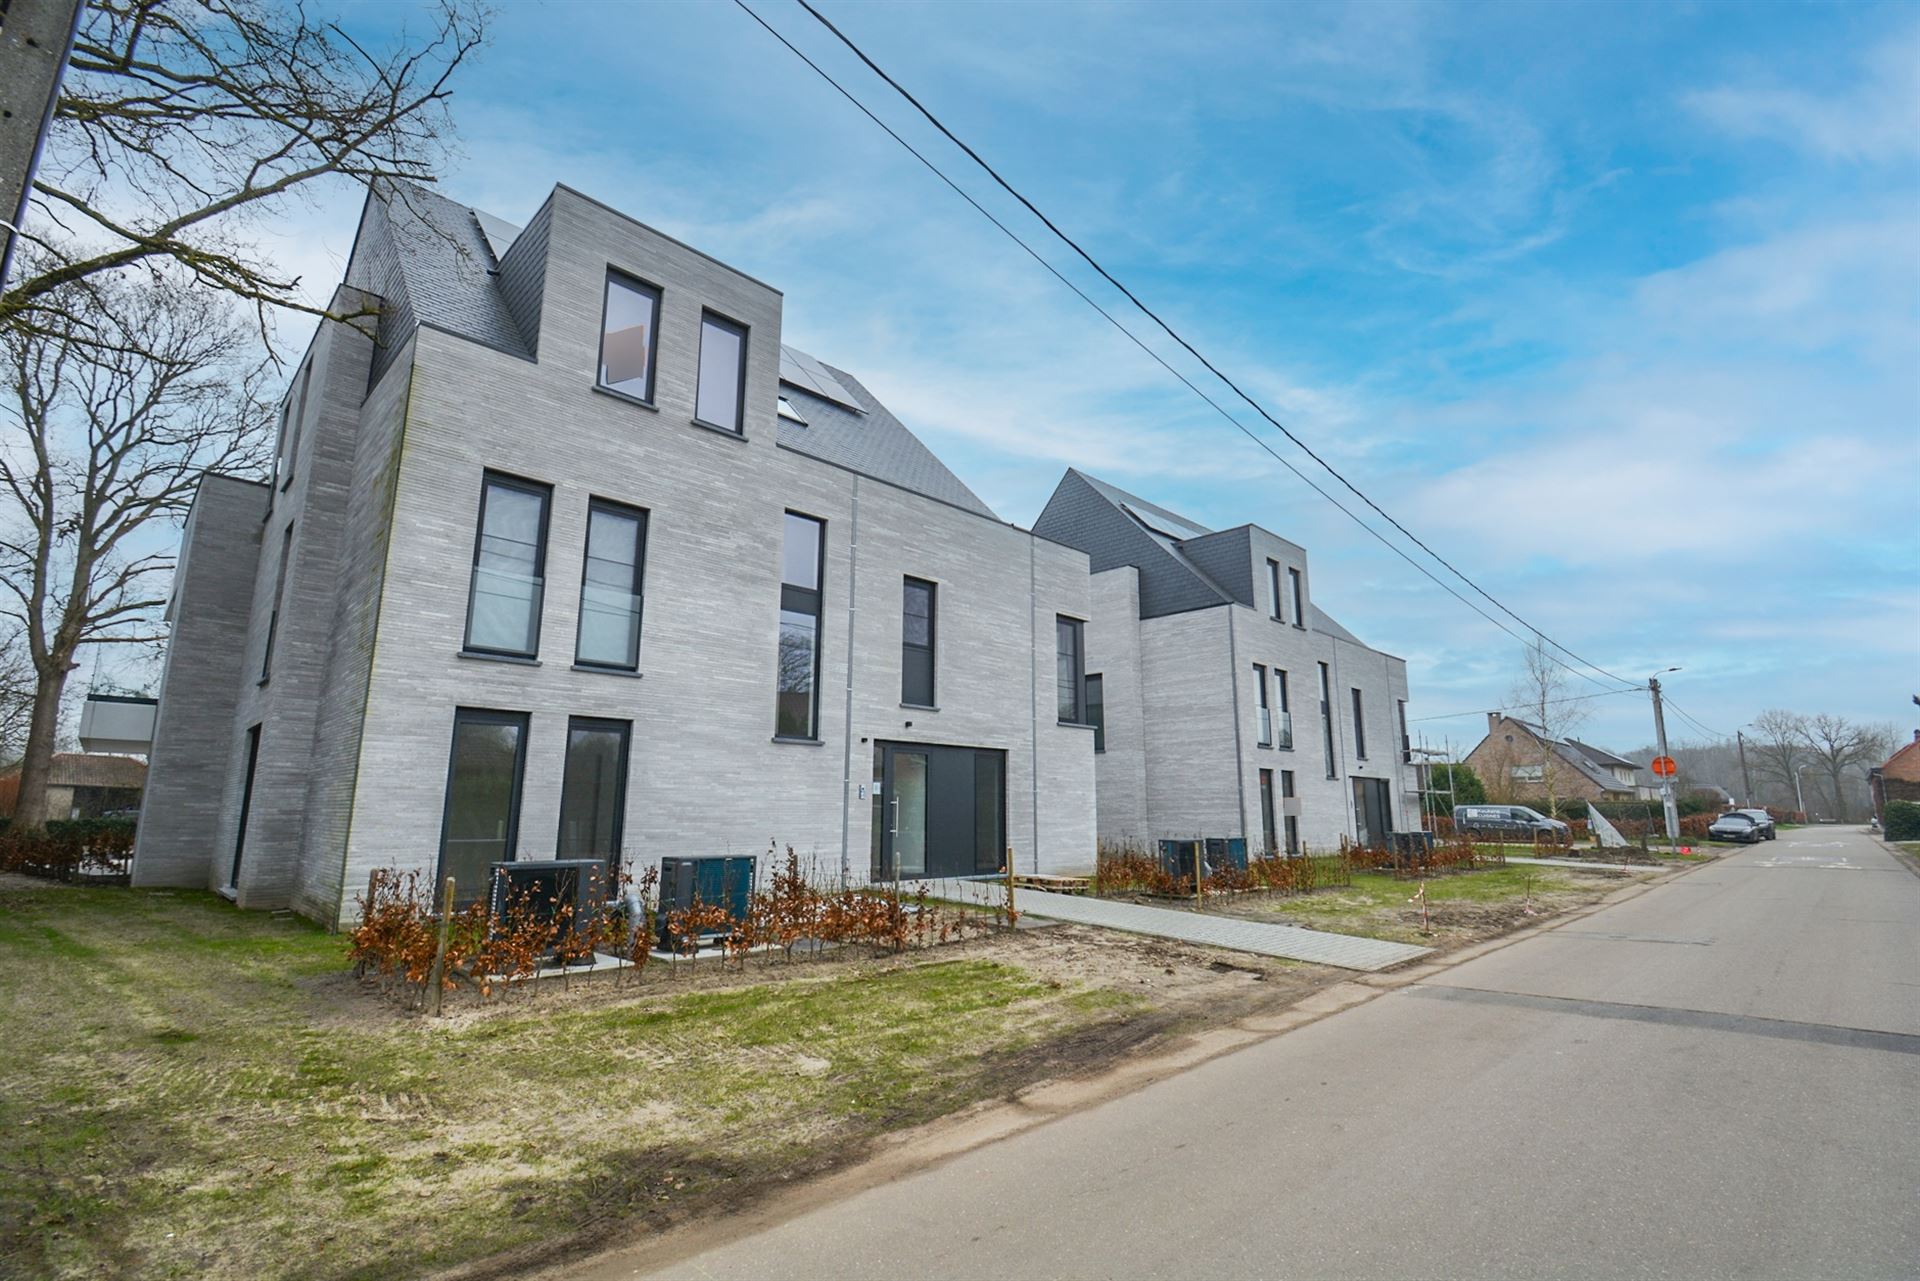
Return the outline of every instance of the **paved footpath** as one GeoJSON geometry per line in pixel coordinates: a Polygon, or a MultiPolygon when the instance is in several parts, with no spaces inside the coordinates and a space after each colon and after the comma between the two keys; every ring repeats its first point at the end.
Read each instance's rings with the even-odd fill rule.
{"type": "MultiPolygon", "coordinates": [[[[1021,888],[1016,890],[1015,905],[1019,913],[1041,918],[1362,971],[1380,971],[1429,954],[1432,948],[1258,921],[1100,898],[1021,888]]],[[[943,880],[930,883],[930,892],[939,897],[995,905],[1005,904],[1005,887],[995,880],[943,880]]]]}
{"type": "MultiPolygon", "coordinates": [[[[719,1224],[710,1250],[672,1263],[663,1275],[690,1278],[1140,1278],[1279,1277],[1911,1278],[1920,1272],[1920,878],[1857,830],[1803,829],[1699,867],[1627,900],[1148,1087],[731,1240],[719,1224]]],[[[582,1264],[576,1281],[636,1276],[637,1255],[582,1264]]]]}

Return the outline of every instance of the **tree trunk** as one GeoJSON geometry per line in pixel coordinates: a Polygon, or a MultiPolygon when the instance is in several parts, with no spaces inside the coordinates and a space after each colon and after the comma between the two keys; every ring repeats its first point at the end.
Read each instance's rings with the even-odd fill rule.
{"type": "Polygon", "coordinates": [[[44,827],[48,819],[66,817],[48,813],[48,784],[56,738],[58,717],[67,678],[72,666],[71,660],[58,659],[39,672],[23,759],[17,800],[12,822],[14,830],[36,830],[44,827]]]}

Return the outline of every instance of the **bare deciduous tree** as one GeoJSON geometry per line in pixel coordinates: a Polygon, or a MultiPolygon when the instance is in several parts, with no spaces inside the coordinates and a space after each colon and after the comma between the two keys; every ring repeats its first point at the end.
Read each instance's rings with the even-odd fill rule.
{"type": "Polygon", "coordinates": [[[1755,770],[1764,778],[1777,782],[1783,796],[1790,798],[1796,796],[1795,779],[1798,769],[1812,763],[1804,738],[1806,718],[1800,714],[1783,709],[1768,709],[1755,718],[1753,725],[1756,735],[1749,744],[1755,770]]]}
{"type": "MultiPolygon", "coordinates": [[[[35,680],[15,822],[26,827],[45,823],[46,784],[65,684],[83,646],[151,642],[173,556],[175,526],[205,471],[263,474],[268,453],[271,407],[264,396],[267,370],[229,295],[199,286],[178,271],[128,280],[99,277],[75,287],[87,293],[87,342],[61,332],[0,330],[0,367],[7,381],[5,437],[0,440],[0,613],[18,625],[35,680]]],[[[57,325],[68,308],[47,312],[57,325]]]]}
{"type": "Polygon", "coordinates": [[[1840,716],[1822,713],[1803,718],[1801,730],[1802,741],[1812,764],[1809,771],[1825,775],[1836,821],[1845,822],[1848,817],[1848,775],[1852,771],[1856,785],[1864,778],[1866,769],[1878,764],[1890,753],[1895,737],[1893,727],[1854,722],[1840,716]]]}
{"type": "Polygon", "coordinates": [[[1537,636],[1524,652],[1524,666],[1508,696],[1509,707],[1542,732],[1542,740],[1519,753],[1523,761],[1515,768],[1532,767],[1537,759],[1539,782],[1551,817],[1558,817],[1558,802],[1567,767],[1552,747],[1552,742],[1568,738],[1586,718],[1585,704],[1569,698],[1566,670],[1552,658],[1545,641],[1537,636]]]}
{"type": "Polygon", "coordinates": [[[241,235],[248,222],[284,208],[286,198],[320,180],[343,177],[369,186],[392,178],[431,183],[451,135],[445,108],[450,76],[483,40],[485,11],[468,0],[440,0],[430,32],[415,40],[403,32],[388,49],[368,49],[338,25],[301,6],[245,0],[90,0],[63,81],[45,157],[33,186],[34,216],[27,229],[41,254],[0,297],[0,330],[56,331],[67,341],[90,337],[86,297],[70,287],[135,265],[171,263],[201,283],[251,301],[258,308],[263,332],[272,307],[319,313],[300,298],[299,281],[262,257],[241,235]]]}
{"type": "Polygon", "coordinates": [[[30,718],[36,681],[22,636],[15,630],[0,640],[0,765],[8,765],[17,760],[24,746],[30,718]]]}

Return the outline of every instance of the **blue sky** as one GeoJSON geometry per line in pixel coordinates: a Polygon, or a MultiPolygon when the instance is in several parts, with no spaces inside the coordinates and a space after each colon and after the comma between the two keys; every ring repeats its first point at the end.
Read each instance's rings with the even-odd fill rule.
{"type": "MultiPolygon", "coordinates": [[[[823,4],[823,9],[1075,236],[1375,499],[1517,611],[1588,658],[1634,678],[1676,664],[1671,696],[1705,726],[1730,731],[1770,705],[1912,724],[1920,666],[1920,24],[1912,5],[1303,5],[823,4]]],[[[462,153],[443,182],[449,194],[518,222],[564,181],[784,289],[785,339],[859,375],[1005,517],[1027,524],[1070,464],[1217,526],[1255,521],[1309,548],[1319,604],[1369,642],[1409,660],[1417,717],[1500,705],[1520,662],[1519,645],[1426,582],[1225,424],[1017,250],[731,4],[504,3],[487,51],[456,85],[462,153]]],[[[750,2],[1072,276],[1089,279],[789,0],[750,2]]],[[[358,198],[343,189],[271,230],[278,248],[324,296],[349,250],[358,198]]],[[[1583,737],[1628,748],[1651,737],[1643,696],[1592,699],[1583,737]]],[[[1472,740],[1477,715],[1421,726],[1472,740]]],[[[399,11],[370,3],[349,11],[371,28],[399,11]]]]}

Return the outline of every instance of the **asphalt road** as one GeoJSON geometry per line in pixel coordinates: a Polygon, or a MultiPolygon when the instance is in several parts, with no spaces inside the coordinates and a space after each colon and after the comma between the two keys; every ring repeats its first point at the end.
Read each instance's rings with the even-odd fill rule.
{"type": "Polygon", "coordinates": [[[1920,1277],[1920,880],[1861,832],[1809,828],[1699,868],[1637,897],[1267,1042],[672,1265],[668,1277],[781,1279],[1351,1277],[1920,1277]]]}

